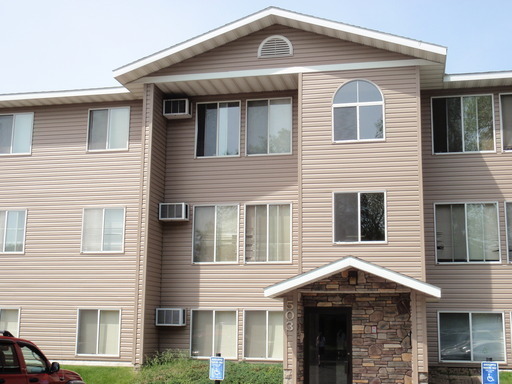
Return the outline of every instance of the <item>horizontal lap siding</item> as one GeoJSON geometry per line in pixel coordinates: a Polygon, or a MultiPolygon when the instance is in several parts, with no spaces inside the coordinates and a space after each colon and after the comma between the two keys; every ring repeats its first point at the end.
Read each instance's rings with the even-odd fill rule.
{"type": "Polygon", "coordinates": [[[176,75],[190,73],[197,73],[220,72],[239,70],[275,68],[280,67],[317,65],[409,59],[407,56],[332,38],[317,34],[278,25],[274,25],[225,45],[154,73],[150,76],[176,75]],[[288,57],[258,59],[257,55],[259,46],[263,40],[272,35],[282,35],[289,39],[293,46],[293,56],[288,57]]]}
{"type": "MultiPolygon", "coordinates": [[[[52,359],[75,359],[77,308],[105,308],[122,309],[121,356],[112,360],[131,361],[133,349],[133,333],[135,321],[134,300],[136,285],[136,263],[138,251],[139,194],[141,135],[141,103],[126,103],[79,105],[39,108],[28,110],[35,113],[32,156],[1,156],[2,182],[0,189],[0,209],[27,208],[27,228],[24,255],[1,254],[0,307],[21,307],[20,335],[38,343],[52,359]],[[83,207],[117,206],[126,208],[124,254],[80,254],[83,207]],[[89,108],[103,108],[127,105],[131,107],[129,151],[86,153],[88,112],[89,108]]],[[[4,110],[0,113],[18,112],[4,110]]]]}
{"type": "Polygon", "coordinates": [[[442,299],[438,302],[428,304],[430,362],[435,364],[438,360],[438,345],[437,312],[454,310],[459,311],[492,311],[505,312],[507,356],[508,367],[512,366],[510,323],[510,311],[512,311],[512,299],[510,295],[510,281],[512,277],[512,267],[507,260],[506,231],[504,201],[512,201],[512,180],[510,176],[512,160],[512,153],[501,153],[501,130],[499,103],[499,93],[512,93],[512,88],[495,88],[493,89],[469,89],[426,92],[422,94],[424,187],[425,203],[425,234],[427,277],[429,282],[442,288],[442,299]],[[434,203],[459,203],[461,202],[499,202],[499,210],[501,263],[493,264],[446,264],[436,265],[434,221],[434,203]],[[458,96],[471,94],[492,94],[494,99],[494,112],[496,153],[455,154],[432,155],[431,112],[430,105],[432,96],[458,96]]]}
{"type": "Polygon", "coordinates": [[[303,89],[304,99],[302,115],[303,127],[302,156],[303,208],[303,265],[305,271],[349,255],[358,257],[419,279],[424,279],[423,271],[421,183],[421,160],[419,152],[419,116],[418,70],[413,67],[366,71],[328,72],[303,75],[303,89]],[[352,143],[332,143],[332,98],[337,89],[347,81],[360,78],[372,81],[382,90],[385,102],[385,141],[352,143]],[[363,244],[349,245],[333,244],[332,215],[332,192],[387,191],[387,245],[363,244]]]}
{"type": "MultiPolygon", "coordinates": [[[[162,297],[162,307],[171,307],[242,310],[247,308],[264,309],[269,308],[282,309],[281,300],[263,298],[263,288],[297,274],[298,241],[297,228],[298,224],[297,179],[297,100],[295,94],[271,94],[229,96],[228,100],[242,100],[241,156],[229,158],[194,158],[195,140],[195,107],[197,99],[193,100],[193,118],[185,120],[171,120],[168,125],[166,181],[165,202],[185,202],[190,204],[190,222],[163,223],[162,297]],[[244,264],[244,204],[259,203],[292,203],[293,239],[293,263],[279,264],[244,264]],[[293,124],[293,155],[245,156],[245,111],[246,99],[293,96],[294,119],[293,124]],[[193,206],[211,204],[235,204],[240,206],[239,227],[239,262],[235,264],[192,264],[193,206]]],[[[161,348],[172,347],[189,348],[189,329],[168,329],[161,327],[161,348]]]]}

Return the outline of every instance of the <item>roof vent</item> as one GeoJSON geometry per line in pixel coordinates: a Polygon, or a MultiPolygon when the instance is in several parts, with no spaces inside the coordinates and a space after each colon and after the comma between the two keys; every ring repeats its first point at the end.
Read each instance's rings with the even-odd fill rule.
{"type": "Polygon", "coordinates": [[[276,57],[293,56],[293,47],[290,41],[286,37],[279,35],[274,35],[265,39],[260,45],[258,51],[258,58],[269,58],[276,57]]]}

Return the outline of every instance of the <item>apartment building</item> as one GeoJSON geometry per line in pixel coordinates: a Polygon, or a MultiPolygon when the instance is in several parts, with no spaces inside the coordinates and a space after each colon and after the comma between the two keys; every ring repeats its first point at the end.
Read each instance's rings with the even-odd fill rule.
{"type": "Polygon", "coordinates": [[[429,367],[475,367],[488,357],[512,369],[511,300],[506,288],[511,269],[508,249],[512,195],[508,161],[512,147],[512,76],[509,72],[446,76],[444,47],[275,8],[269,8],[113,71],[122,87],[113,88],[0,96],[0,163],[3,173],[0,195],[0,327],[36,342],[53,358],[81,364],[140,365],[146,355],[169,348],[187,349],[194,358],[206,358],[220,352],[226,359],[284,363],[284,383],[427,383],[429,367]]]}

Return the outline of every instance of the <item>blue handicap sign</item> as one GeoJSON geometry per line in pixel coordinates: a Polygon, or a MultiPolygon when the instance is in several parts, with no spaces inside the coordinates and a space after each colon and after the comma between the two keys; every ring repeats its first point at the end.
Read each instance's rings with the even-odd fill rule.
{"type": "Polygon", "coordinates": [[[499,369],[498,364],[499,363],[486,361],[481,363],[482,380],[482,384],[499,384],[499,369]]]}
{"type": "Polygon", "coordinates": [[[210,357],[210,361],[209,378],[211,380],[224,380],[225,368],[225,359],[222,357],[210,357]]]}

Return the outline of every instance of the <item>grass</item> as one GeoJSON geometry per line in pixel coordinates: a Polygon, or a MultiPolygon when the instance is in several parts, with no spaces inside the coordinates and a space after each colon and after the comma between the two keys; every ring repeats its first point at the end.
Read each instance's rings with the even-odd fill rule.
{"type": "Polygon", "coordinates": [[[500,372],[500,381],[499,379],[500,384],[512,384],[512,372],[500,372]]]}
{"type": "MultiPolygon", "coordinates": [[[[72,370],[80,374],[87,384],[208,384],[212,384],[213,380],[209,380],[209,360],[190,359],[186,353],[171,350],[159,354],[149,359],[147,363],[136,373],[132,368],[118,367],[65,366],[64,369],[72,370]]],[[[235,362],[227,361],[226,366],[225,379],[221,384],[281,384],[283,373],[281,364],[256,364],[244,362],[235,362]]]]}

